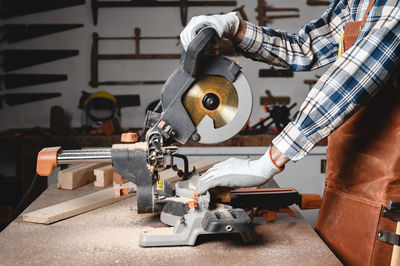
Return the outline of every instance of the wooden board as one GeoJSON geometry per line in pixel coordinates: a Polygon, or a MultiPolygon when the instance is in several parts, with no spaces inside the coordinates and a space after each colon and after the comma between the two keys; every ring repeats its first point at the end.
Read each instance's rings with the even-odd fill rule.
{"type": "MultiPolygon", "coordinates": [[[[47,224],[53,223],[88,211],[102,207],[107,205],[136,195],[136,193],[130,193],[127,195],[121,196],[118,200],[114,196],[114,189],[115,188],[111,187],[88,195],[64,202],[45,208],[35,211],[28,213],[22,215],[23,221],[36,223],[47,224]]],[[[129,183],[133,185],[133,183],[129,183]]]]}
{"type": "Polygon", "coordinates": [[[95,176],[93,172],[95,168],[96,169],[104,166],[110,163],[85,163],[60,171],[58,174],[58,188],[72,190],[92,182],[95,180],[95,176]]]}
{"type": "MultiPolygon", "coordinates": [[[[75,199],[61,203],[52,206],[28,213],[23,215],[23,221],[37,223],[48,224],[68,218],[110,204],[122,199],[135,195],[135,193],[130,193],[127,195],[122,195],[119,199],[115,198],[115,187],[111,187],[100,191],[75,199]]],[[[202,160],[190,164],[191,169],[194,165],[199,173],[203,173],[215,164],[215,161],[202,160]]],[[[177,176],[175,171],[168,169],[160,173],[161,178],[169,182],[174,183],[182,179],[177,176]]],[[[133,183],[130,182],[123,184],[123,187],[136,187],[133,183]]],[[[81,168],[76,168],[71,172],[76,172],[81,168]]],[[[108,164],[102,168],[109,168],[108,164]]],[[[88,168],[86,164],[86,169],[88,168]]],[[[91,172],[93,172],[92,168],[91,172]]]]}

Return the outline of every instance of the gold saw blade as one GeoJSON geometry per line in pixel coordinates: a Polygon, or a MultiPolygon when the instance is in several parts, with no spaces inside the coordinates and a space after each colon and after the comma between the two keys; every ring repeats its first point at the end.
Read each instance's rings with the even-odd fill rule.
{"type": "Polygon", "coordinates": [[[214,121],[214,127],[219,128],[229,123],[234,117],[238,109],[238,95],[234,86],[230,81],[223,77],[209,75],[211,76],[204,76],[191,87],[183,98],[183,103],[185,108],[193,122],[197,126],[206,114],[214,121]],[[210,94],[212,97],[211,107],[204,102],[210,94]],[[218,105],[214,103],[218,101],[218,105]]]}

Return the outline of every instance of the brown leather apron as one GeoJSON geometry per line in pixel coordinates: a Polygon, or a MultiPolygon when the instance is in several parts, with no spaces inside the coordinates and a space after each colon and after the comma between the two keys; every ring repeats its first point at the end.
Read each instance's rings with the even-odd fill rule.
{"type": "Polygon", "coordinates": [[[327,170],[323,200],[318,219],[316,229],[318,233],[343,263],[347,265],[390,265],[393,246],[377,239],[378,231],[382,229],[392,232],[396,232],[396,222],[382,216],[383,212],[383,207],[388,205],[389,200],[400,201],[400,93],[392,83],[388,83],[361,109],[332,134],[328,139],[327,170]]]}
{"type": "MultiPolygon", "coordinates": [[[[390,265],[393,246],[376,239],[381,229],[395,233],[396,227],[396,222],[382,216],[389,201],[400,201],[400,93],[394,88],[399,86],[394,79],[383,88],[360,110],[330,136],[328,142],[328,158],[326,181],[321,209],[317,223],[316,230],[337,256],[347,265],[390,265]]],[[[363,19],[364,20],[346,23],[344,37],[341,47],[344,51],[351,47],[366,19],[375,1],[371,0],[363,19]]]]}

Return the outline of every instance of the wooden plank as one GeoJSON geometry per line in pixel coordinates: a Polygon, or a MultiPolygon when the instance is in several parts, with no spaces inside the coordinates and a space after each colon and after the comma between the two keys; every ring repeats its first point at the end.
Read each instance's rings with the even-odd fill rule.
{"type": "MultiPolygon", "coordinates": [[[[111,187],[100,191],[75,199],[61,203],[45,208],[34,211],[23,215],[23,221],[44,224],[48,224],[68,218],[115,202],[137,194],[131,192],[127,195],[120,195],[120,199],[115,197],[115,187],[111,187]]],[[[199,173],[203,173],[215,164],[215,161],[202,160],[190,164],[190,167],[195,167],[199,173]]],[[[161,178],[172,183],[178,182],[182,178],[177,176],[175,171],[168,169],[160,173],[161,178]]],[[[123,184],[122,176],[121,181],[117,183],[119,189],[128,187],[135,188],[135,184],[128,182],[123,184]]],[[[76,167],[70,171],[74,173],[80,171],[83,169],[89,169],[88,165],[76,167]]],[[[110,165],[107,165],[100,168],[106,169],[110,169],[110,165]]],[[[102,169],[96,169],[100,171],[102,169]]]]}
{"type": "MultiPolygon", "coordinates": [[[[115,188],[111,187],[85,196],[64,202],[45,208],[28,213],[22,215],[23,221],[36,223],[47,224],[53,223],[73,216],[93,210],[110,204],[136,195],[136,193],[129,193],[128,195],[124,195],[117,199],[114,196],[114,189],[115,188]]],[[[134,184],[130,183],[133,188],[134,184]]]]}
{"type": "Polygon", "coordinates": [[[85,163],[60,171],[58,175],[58,188],[72,190],[92,182],[95,180],[95,176],[93,172],[95,168],[96,169],[104,166],[110,163],[85,163]]]}
{"type": "Polygon", "coordinates": [[[94,186],[99,187],[107,187],[113,185],[113,176],[114,170],[112,165],[110,164],[100,168],[94,169],[94,174],[96,179],[94,182],[94,186]]]}

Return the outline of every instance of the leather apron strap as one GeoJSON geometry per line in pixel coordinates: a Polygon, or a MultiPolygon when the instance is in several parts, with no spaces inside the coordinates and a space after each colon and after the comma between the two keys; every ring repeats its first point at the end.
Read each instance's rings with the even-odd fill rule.
{"type": "Polygon", "coordinates": [[[371,0],[364,15],[362,20],[360,21],[351,21],[346,23],[345,26],[343,37],[343,43],[340,49],[343,50],[338,53],[340,54],[344,52],[350,48],[354,43],[358,36],[368,17],[370,12],[375,4],[375,0],[371,0]]]}

